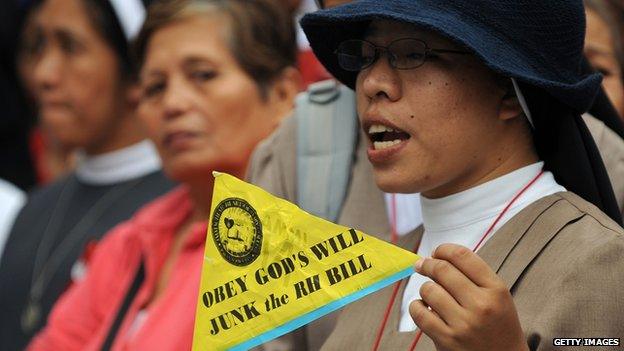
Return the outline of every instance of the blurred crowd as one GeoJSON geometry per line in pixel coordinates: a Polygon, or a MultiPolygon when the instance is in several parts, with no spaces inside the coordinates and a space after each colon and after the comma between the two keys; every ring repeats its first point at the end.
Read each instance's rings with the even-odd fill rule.
{"type": "MultiPolygon", "coordinates": [[[[353,1],[268,0],[3,0],[0,4],[0,300],[0,351],[33,350],[187,350],[191,348],[199,278],[212,196],[212,171],[218,170],[246,179],[305,207],[297,171],[299,154],[282,152],[300,147],[293,115],[300,113],[299,98],[318,95],[330,102],[353,93],[336,81],[316,56],[299,22],[306,13],[341,7],[353,1]]],[[[583,117],[603,163],[607,190],[618,217],[624,206],[624,2],[619,0],[584,0],[587,28],[584,40],[584,74],[601,73],[602,85],[583,117]]],[[[372,170],[358,132],[353,133],[346,159],[345,184],[337,210],[316,213],[395,243],[423,223],[419,194],[389,187],[383,191],[376,188],[372,170]]],[[[260,347],[265,350],[319,350],[336,325],[337,313],[260,347]]],[[[354,97],[346,103],[354,110],[354,97]]]]}

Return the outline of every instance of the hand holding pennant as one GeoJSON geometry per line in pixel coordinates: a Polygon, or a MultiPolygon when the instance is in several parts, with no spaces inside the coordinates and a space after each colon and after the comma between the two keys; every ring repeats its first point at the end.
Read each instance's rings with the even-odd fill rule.
{"type": "Polygon", "coordinates": [[[214,350],[246,350],[287,333],[348,304],[412,274],[417,255],[353,229],[337,225],[309,214],[290,203],[229,175],[215,172],[215,181],[197,309],[193,345],[193,351],[214,350]]]}

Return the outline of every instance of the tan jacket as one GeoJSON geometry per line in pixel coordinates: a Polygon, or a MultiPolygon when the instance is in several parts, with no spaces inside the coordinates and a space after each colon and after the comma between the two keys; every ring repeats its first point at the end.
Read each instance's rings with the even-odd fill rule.
{"type": "MultiPolygon", "coordinates": [[[[620,338],[624,336],[624,230],[594,206],[571,192],[563,192],[546,197],[532,204],[510,220],[477,252],[506,283],[512,293],[517,310],[531,350],[549,350],[562,349],[553,346],[553,338],[562,337],[576,338],[585,337],[599,337],[620,338]]],[[[373,344],[384,312],[389,302],[392,286],[344,308],[336,327],[322,350],[369,350],[373,344]]],[[[398,328],[401,298],[405,285],[404,282],[392,310],[378,350],[408,350],[416,333],[398,333],[398,328]]],[[[424,334],[415,350],[435,350],[433,342],[424,334]]],[[[402,246],[411,249],[416,245],[422,231],[402,241],[402,246]]]]}

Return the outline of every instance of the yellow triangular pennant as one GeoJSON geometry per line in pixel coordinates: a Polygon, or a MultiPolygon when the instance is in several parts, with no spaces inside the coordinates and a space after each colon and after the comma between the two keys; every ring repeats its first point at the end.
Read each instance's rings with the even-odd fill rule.
{"type": "Polygon", "coordinates": [[[343,306],[412,274],[417,255],[351,228],[340,226],[306,213],[293,204],[273,196],[265,191],[229,175],[215,172],[215,183],[196,316],[193,346],[193,351],[216,350],[246,350],[287,333],[343,306]]]}

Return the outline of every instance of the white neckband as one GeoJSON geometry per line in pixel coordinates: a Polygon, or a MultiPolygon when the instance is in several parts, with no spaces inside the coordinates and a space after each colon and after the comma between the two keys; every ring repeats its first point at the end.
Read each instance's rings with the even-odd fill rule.
{"type": "Polygon", "coordinates": [[[155,147],[151,141],[146,140],[119,150],[104,154],[95,156],[88,156],[80,150],[77,154],[77,164],[75,172],[78,179],[85,184],[96,185],[111,185],[142,177],[161,169],[161,162],[155,147]]]}
{"type": "Polygon", "coordinates": [[[511,78],[514,89],[519,102],[533,130],[535,127],[532,116],[525,98],[521,91],[519,86],[515,78],[511,77],[513,78],[511,78]]]}
{"type": "Polygon", "coordinates": [[[146,10],[141,0],[109,0],[110,3],[114,11],[128,41],[133,40],[138,34],[142,26],[146,16],[146,10]]]}

